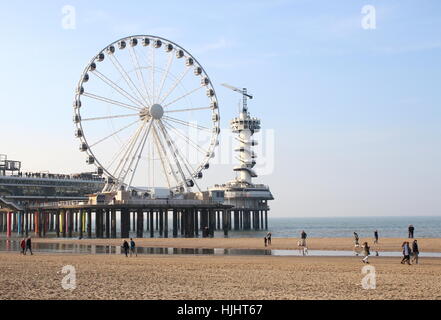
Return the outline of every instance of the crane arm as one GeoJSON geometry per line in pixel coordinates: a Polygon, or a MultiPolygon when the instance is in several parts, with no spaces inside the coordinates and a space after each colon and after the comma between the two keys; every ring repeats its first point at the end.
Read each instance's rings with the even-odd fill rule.
{"type": "Polygon", "coordinates": [[[253,96],[245,92],[245,91],[230,85],[225,83],[222,83],[224,84],[220,84],[223,86],[230,89],[243,95],[251,99],[253,99],[253,96]]]}

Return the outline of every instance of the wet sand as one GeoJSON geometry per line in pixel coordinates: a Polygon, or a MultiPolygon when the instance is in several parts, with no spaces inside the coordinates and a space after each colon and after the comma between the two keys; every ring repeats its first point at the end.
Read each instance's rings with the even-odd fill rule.
{"type": "MultiPolygon", "coordinates": [[[[137,246],[148,247],[198,248],[218,248],[229,249],[233,248],[240,249],[260,249],[265,248],[263,239],[256,238],[168,238],[145,238],[141,239],[134,239],[137,246]]],[[[353,238],[312,238],[307,240],[307,246],[309,250],[354,250],[354,242],[353,238]]],[[[360,245],[366,240],[371,247],[371,251],[389,251],[402,252],[401,245],[405,240],[411,242],[411,239],[399,238],[380,238],[379,244],[373,245],[373,238],[359,238],[360,245]]],[[[35,238],[33,242],[50,243],[94,244],[105,245],[122,245],[122,239],[84,239],[80,240],[64,239],[41,239],[35,238]]],[[[435,238],[418,239],[420,250],[422,252],[441,252],[441,239],[435,238]]],[[[298,239],[290,238],[272,238],[272,244],[266,249],[298,249],[297,243],[298,239]]]]}
{"type": "Polygon", "coordinates": [[[17,253],[0,253],[0,299],[175,299],[424,299],[441,299],[441,259],[431,258],[422,259],[419,265],[401,265],[398,258],[370,257],[371,265],[375,267],[377,275],[376,289],[364,290],[361,285],[363,264],[358,257],[329,257],[215,256],[159,256],[151,255],[128,258],[118,255],[85,255],[39,254],[23,256],[17,253]],[[65,275],[60,272],[65,265],[73,265],[77,270],[77,287],[74,291],[64,290],[61,285],[61,281],[65,275]]]}

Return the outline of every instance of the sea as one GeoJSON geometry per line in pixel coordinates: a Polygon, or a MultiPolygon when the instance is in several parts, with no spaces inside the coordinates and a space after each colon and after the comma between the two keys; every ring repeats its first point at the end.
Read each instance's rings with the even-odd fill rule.
{"type": "MultiPolygon", "coordinates": [[[[353,237],[353,232],[357,232],[360,237],[373,237],[375,230],[378,230],[379,237],[391,238],[408,237],[408,227],[411,223],[415,227],[414,236],[417,238],[441,238],[441,216],[431,216],[381,217],[371,216],[373,217],[324,217],[302,218],[273,218],[269,217],[269,229],[273,237],[291,237],[298,238],[303,229],[307,233],[308,237],[319,238],[327,237],[331,238],[348,237],[353,237]]],[[[248,231],[244,232],[234,231],[230,233],[230,237],[264,237],[267,231],[248,231]]]]}
{"type": "MultiPolygon", "coordinates": [[[[378,230],[379,237],[390,238],[404,238],[408,236],[408,227],[411,223],[415,229],[414,234],[415,238],[441,238],[441,216],[417,216],[395,217],[315,217],[303,218],[297,217],[283,218],[279,218],[268,216],[268,231],[260,230],[237,231],[233,230],[229,232],[228,238],[262,238],[270,231],[273,238],[299,238],[303,229],[309,238],[334,238],[353,237],[353,233],[356,231],[361,238],[373,237],[375,230],[378,230]]],[[[221,230],[215,232],[215,238],[223,238],[225,233],[221,230]]],[[[172,221],[170,220],[168,224],[169,228],[169,238],[172,234],[172,221]]],[[[117,221],[117,236],[120,237],[120,231],[119,224],[117,221]]],[[[131,230],[130,237],[136,237],[135,231],[131,230]]],[[[49,233],[47,237],[54,237],[55,233],[49,233]]],[[[92,231],[95,232],[95,224],[92,222],[92,231]]],[[[5,238],[5,233],[0,233],[0,238],[5,238]]],[[[149,232],[145,231],[144,235],[148,238],[149,232]]],[[[155,237],[158,237],[158,231],[155,231],[155,237]]],[[[14,234],[13,237],[20,237],[14,234]]]]}

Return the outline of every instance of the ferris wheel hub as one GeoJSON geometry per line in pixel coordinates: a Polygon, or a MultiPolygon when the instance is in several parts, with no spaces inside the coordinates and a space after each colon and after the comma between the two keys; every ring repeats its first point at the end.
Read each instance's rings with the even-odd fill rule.
{"type": "Polygon", "coordinates": [[[162,118],[164,113],[163,107],[159,104],[155,104],[151,106],[149,112],[152,118],[157,120],[162,118]]]}

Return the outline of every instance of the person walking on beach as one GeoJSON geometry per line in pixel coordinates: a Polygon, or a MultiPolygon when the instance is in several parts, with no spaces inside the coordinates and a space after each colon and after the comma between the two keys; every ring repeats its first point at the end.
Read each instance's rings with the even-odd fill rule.
{"type": "Polygon", "coordinates": [[[369,247],[367,242],[364,242],[363,246],[362,249],[363,247],[363,252],[364,258],[362,259],[363,263],[365,263],[369,264],[368,259],[368,258],[370,254],[370,247],[369,247]]]}
{"type": "Polygon", "coordinates": [[[360,246],[359,243],[359,237],[357,233],[355,231],[354,234],[355,247],[359,247],[360,246]]]}
{"type": "Polygon", "coordinates": [[[28,250],[29,250],[31,254],[32,255],[33,255],[32,248],[32,244],[31,237],[28,237],[26,241],[26,244],[25,255],[28,250]]]}
{"type": "Polygon", "coordinates": [[[414,229],[415,229],[413,225],[409,225],[408,230],[408,238],[414,238],[414,229]]]}
{"type": "Polygon", "coordinates": [[[134,253],[137,258],[136,245],[133,239],[131,237],[130,240],[130,258],[134,253]]]}
{"type": "Polygon", "coordinates": [[[24,255],[25,255],[26,244],[26,240],[24,237],[20,243],[21,250],[21,254],[24,255]]]}
{"type": "Polygon", "coordinates": [[[269,245],[271,245],[271,239],[272,235],[271,232],[268,232],[266,237],[267,239],[268,246],[269,245]]]}
{"type": "Polygon", "coordinates": [[[124,252],[126,257],[128,257],[129,249],[129,245],[127,241],[125,240],[124,239],[123,246],[124,252]]]}
{"type": "Polygon", "coordinates": [[[378,234],[378,230],[376,230],[374,231],[374,235],[375,241],[374,239],[374,244],[378,244],[378,238],[379,238],[378,234]]]}
{"type": "Polygon", "coordinates": [[[264,238],[264,246],[267,247],[267,245],[268,239],[266,235],[264,238]]]}
{"type": "Polygon", "coordinates": [[[301,237],[301,245],[302,247],[306,247],[307,245],[306,246],[306,241],[307,235],[304,230],[302,230],[301,237]]]}
{"type": "Polygon", "coordinates": [[[415,262],[413,263],[418,264],[419,247],[418,246],[417,240],[415,239],[412,244],[412,262],[415,262]]]}
{"type": "Polygon", "coordinates": [[[409,242],[405,241],[402,245],[403,253],[403,258],[401,262],[401,264],[403,264],[407,263],[408,265],[412,264],[410,262],[410,249],[409,242]]]}

